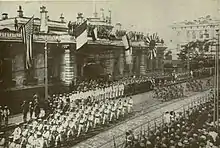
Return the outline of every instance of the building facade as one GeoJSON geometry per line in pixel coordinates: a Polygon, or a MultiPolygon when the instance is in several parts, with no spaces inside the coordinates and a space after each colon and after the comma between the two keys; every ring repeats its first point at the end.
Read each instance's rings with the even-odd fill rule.
{"type": "MultiPolygon", "coordinates": [[[[172,41],[176,48],[176,54],[180,52],[181,48],[181,45],[184,45],[192,41],[200,40],[201,41],[213,39],[217,39],[217,34],[216,30],[220,28],[219,27],[220,20],[215,19],[208,15],[209,16],[199,18],[195,20],[191,21],[185,21],[172,24],[171,27],[173,31],[173,41],[172,41]]],[[[212,48],[211,46],[210,48],[212,48]]]]}
{"type": "MultiPolygon", "coordinates": [[[[130,70],[127,66],[125,59],[124,46],[121,39],[112,40],[104,38],[94,41],[88,36],[88,42],[80,49],[76,51],[76,42],[75,37],[71,35],[69,31],[71,22],[65,22],[62,14],[59,21],[50,20],[47,15],[46,7],[41,7],[40,12],[42,18],[34,18],[33,52],[33,65],[30,73],[33,79],[29,79],[27,75],[27,71],[25,68],[25,46],[22,40],[22,34],[19,28],[31,18],[23,16],[23,11],[21,7],[19,7],[18,16],[10,18],[5,13],[0,21],[0,56],[1,72],[0,70],[1,93],[4,93],[5,99],[9,97],[19,102],[24,99],[23,91],[27,92],[25,97],[30,97],[36,92],[44,95],[45,69],[45,54],[47,54],[49,87],[49,93],[59,92],[60,90],[57,91],[56,85],[63,86],[68,86],[75,82],[79,78],[87,78],[93,74],[102,76],[111,75],[114,79],[129,75],[145,75],[149,72],[155,71],[159,72],[163,72],[163,63],[164,51],[166,48],[163,44],[157,43],[157,56],[153,59],[148,59],[149,50],[149,46],[144,43],[144,41],[132,41],[133,52],[132,53],[132,69],[130,70]],[[47,51],[45,51],[45,41],[47,41],[47,51]],[[87,65],[97,65],[93,68],[87,65]],[[14,25],[17,20],[17,26],[14,25]]],[[[109,30],[114,29],[109,18],[104,20],[95,17],[93,18],[88,18],[88,26],[96,25],[99,28],[109,30]]],[[[76,22],[84,19],[80,13],[76,22]]],[[[102,32],[98,31],[98,37],[102,32]]],[[[6,103],[3,98],[3,103],[6,103]]]]}

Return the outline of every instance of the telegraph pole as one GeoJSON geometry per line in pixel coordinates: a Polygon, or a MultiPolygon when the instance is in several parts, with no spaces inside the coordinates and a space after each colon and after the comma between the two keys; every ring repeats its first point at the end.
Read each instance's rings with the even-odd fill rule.
{"type": "Polygon", "coordinates": [[[47,41],[46,39],[44,48],[45,56],[45,100],[49,99],[48,98],[48,52],[47,45],[47,41]]]}
{"type": "Polygon", "coordinates": [[[216,81],[215,94],[215,98],[217,103],[216,108],[217,108],[216,112],[217,116],[216,119],[217,117],[216,121],[217,119],[217,132],[219,128],[219,44],[220,46],[219,41],[220,41],[219,38],[219,29],[216,30],[218,38],[216,52],[215,64],[216,74],[215,73],[216,81]]]}

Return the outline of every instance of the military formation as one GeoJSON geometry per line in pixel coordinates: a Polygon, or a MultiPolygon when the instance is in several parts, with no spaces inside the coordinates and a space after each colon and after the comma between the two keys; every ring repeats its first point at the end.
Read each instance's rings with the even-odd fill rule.
{"type": "Polygon", "coordinates": [[[131,97],[122,98],[124,95],[124,89],[123,85],[113,85],[106,88],[104,92],[99,88],[82,93],[76,92],[69,93],[65,95],[61,94],[53,95],[49,102],[49,110],[47,111],[49,116],[45,117],[38,116],[37,120],[30,121],[30,123],[19,126],[15,129],[10,138],[9,147],[13,148],[16,147],[32,148],[55,147],[60,147],[64,142],[69,141],[82,135],[87,133],[91,130],[98,128],[100,126],[104,126],[122,119],[132,112],[133,105],[133,101],[131,97]]]}
{"type": "Polygon", "coordinates": [[[168,101],[170,100],[179,98],[184,96],[184,87],[180,84],[174,84],[176,85],[161,86],[155,87],[154,92],[153,90],[153,94],[154,98],[156,98],[162,101],[168,101]]]}
{"type": "Polygon", "coordinates": [[[220,146],[220,136],[218,132],[216,127],[213,123],[213,95],[209,95],[205,94],[204,96],[201,96],[201,99],[206,100],[195,105],[195,106],[184,112],[172,112],[170,122],[166,123],[159,127],[154,128],[147,131],[140,132],[140,135],[136,135],[131,131],[126,132],[126,138],[125,142],[123,146],[125,148],[216,148],[220,146]]]}
{"type": "MultiPolygon", "coordinates": [[[[195,91],[193,92],[199,91],[203,91],[204,87],[203,86],[203,82],[200,80],[191,80],[191,81],[186,83],[186,87],[187,91],[195,91]]],[[[207,81],[209,81],[208,79],[207,81]]]]}

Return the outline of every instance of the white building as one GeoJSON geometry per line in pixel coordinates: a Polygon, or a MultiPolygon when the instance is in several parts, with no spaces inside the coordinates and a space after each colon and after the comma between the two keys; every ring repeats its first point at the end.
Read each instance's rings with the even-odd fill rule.
{"type": "Polygon", "coordinates": [[[173,41],[174,46],[176,46],[176,52],[174,53],[179,53],[181,48],[181,45],[183,45],[191,41],[201,40],[202,41],[212,39],[217,39],[217,34],[216,30],[219,28],[220,20],[214,19],[209,15],[205,17],[201,17],[196,20],[190,21],[185,21],[177,23],[174,23],[171,27],[173,31],[172,33],[173,38],[172,43],[173,41]]]}

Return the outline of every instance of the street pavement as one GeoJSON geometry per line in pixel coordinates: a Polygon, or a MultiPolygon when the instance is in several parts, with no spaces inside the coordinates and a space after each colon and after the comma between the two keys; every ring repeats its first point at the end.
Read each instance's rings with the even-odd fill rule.
{"type": "MultiPolygon", "coordinates": [[[[98,134],[93,137],[83,141],[79,143],[72,147],[70,148],[110,148],[114,147],[113,138],[114,135],[116,144],[121,144],[124,140],[125,135],[124,137],[126,131],[133,129],[135,133],[140,132],[140,127],[145,129],[149,128],[146,126],[148,126],[147,122],[153,120],[158,117],[156,124],[160,124],[162,121],[161,115],[167,111],[174,111],[183,110],[183,107],[187,110],[190,104],[191,106],[193,102],[195,102],[199,100],[197,96],[201,95],[206,92],[193,92],[195,93],[190,92],[186,97],[161,103],[156,99],[152,98],[152,92],[147,92],[149,93],[140,94],[132,97],[135,102],[135,108],[139,107],[141,111],[136,113],[134,117],[122,122],[114,127],[107,130],[98,134]]],[[[154,122],[153,124],[152,122],[150,126],[154,126],[154,122]]]]}

